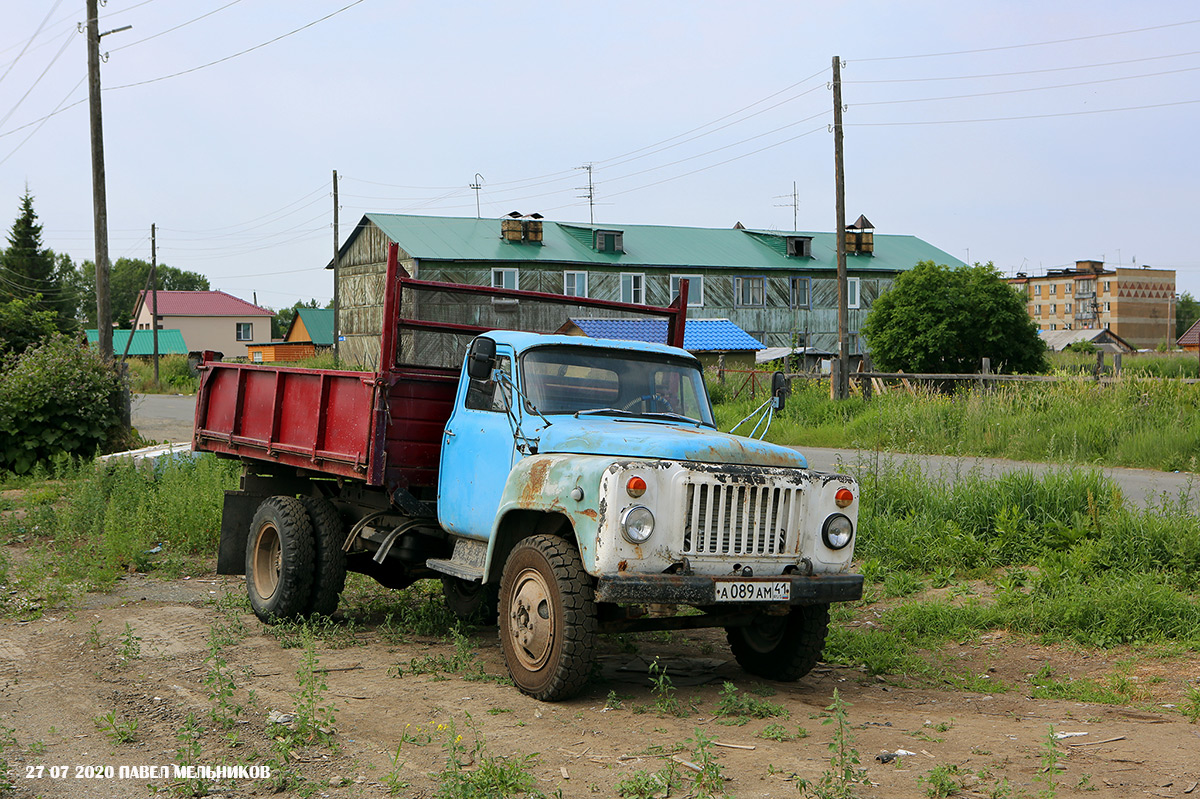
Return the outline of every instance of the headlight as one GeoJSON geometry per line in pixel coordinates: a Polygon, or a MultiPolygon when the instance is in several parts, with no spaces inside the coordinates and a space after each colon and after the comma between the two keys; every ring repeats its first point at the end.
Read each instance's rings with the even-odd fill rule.
{"type": "Polygon", "coordinates": [[[822,536],[825,546],[833,550],[838,550],[844,548],[851,542],[853,535],[853,524],[847,516],[840,514],[834,514],[826,519],[822,529],[822,536]]]}
{"type": "Polygon", "coordinates": [[[643,543],[653,534],[655,520],[652,512],[644,506],[634,506],[625,511],[621,518],[621,527],[624,537],[631,542],[637,544],[643,543]]]}

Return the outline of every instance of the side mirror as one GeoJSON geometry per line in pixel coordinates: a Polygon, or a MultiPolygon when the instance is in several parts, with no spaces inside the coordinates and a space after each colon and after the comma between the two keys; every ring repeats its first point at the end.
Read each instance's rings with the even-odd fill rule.
{"type": "Polygon", "coordinates": [[[772,379],[772,397],[776,399],[776,410],[782,410],[786,396],[790,393],[790,384],[783,372],[774,372],[772,379]]]}
{"type": "Polygon", "coordinates": [[[467,373],[470,378],[476,380],[487,380],[491,378],[494,365],[496,350],[496,345],[494,340],[484,337],[477,337],[472,343],[468,353],[467,362],[467,373]]]}

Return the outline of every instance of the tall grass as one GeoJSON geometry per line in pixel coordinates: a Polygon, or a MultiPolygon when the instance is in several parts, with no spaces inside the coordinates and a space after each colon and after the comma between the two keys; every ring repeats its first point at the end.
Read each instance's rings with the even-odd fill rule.
{"type": "Polygon", "coordinates": [[[154,385],[153,364],[149,359],[131,358],[126,360],[129,371],[131,390],[136,393],[169,393],[192,394],[198,390],[199,378],[193,372],[185,355],[170,355],[160,357],[159,370],[159,386],[154,385]]]}
{"type": "MultiPolygon", "coordinates": [[[[838,403],[829,399],[828,382],[793,381],[791,396],[772,426],[767,439],[783,444],[856,448],[937,454],[991,456],[1027,460],[1142,467],[1169,470],[1197,470],[1200,443],[1200,385],[1168,380],[1132,378],[1109,384],[1086,381],[1000,385],[990,392],[966,387],[949,394],[926,389],[893,390],[867,401],[858,396],[838,403]]],[[[717,424],[727,430],[763,400],[742,399],[716,404],[717,424]]]]}

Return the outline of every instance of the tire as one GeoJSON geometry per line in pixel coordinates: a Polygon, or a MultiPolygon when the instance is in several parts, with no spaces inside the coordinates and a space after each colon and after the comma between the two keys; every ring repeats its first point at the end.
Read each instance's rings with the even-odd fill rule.
{"type": "Polygon", "coordinates": [[[314,563],[314,534],[306,509],[300,501],[292,497],[276,496],[265,500],[260,504],[251,524],[246,547],[246,582],[252,608],[260,620],[269,623],[301,616],[309,609],[314,563]]]}
{"type": "Polygon", "coordinates": [[[474,625],[488,626],[496,624],[498,613],[498,599],[499,589],[494,583],[489,585],[445,575],[441,579],[446,607],[462,622],[474,625]]]}
{"type": "Polygon", "coordinates": [[[541,701],[557,701],[572,697],[581,690],[589,678],[598,626],[592,579],[584,572],[578,552],[572,544],[556,536],[536,535],[520,541],[509,555],[505,565],[499,592],[499,637],[510,676],[521,691],[541,701]]]}
{"type": "Polygon", "coordinates": [[[317,614],[330,616],[336,611],[345,583],[347,570],[345,553],[342,548],[346,535],[346,529],[335,507],[327,499],[303,496],[300,500],[306,509],[314,533],[314,562],[313,579],[310,601],[305,615],[317,614]]]}
{"type": "Polygon", "coordinates": [[[794,606],[787,616],[760,615],[747,627],[726,628],[728,642],[738,663],[746,673],[772,680],[790,682],[798,680],[804,676],[814,667],[821,657],[829,622],[829,609],[827,603],[818,605],[794,606]]]}

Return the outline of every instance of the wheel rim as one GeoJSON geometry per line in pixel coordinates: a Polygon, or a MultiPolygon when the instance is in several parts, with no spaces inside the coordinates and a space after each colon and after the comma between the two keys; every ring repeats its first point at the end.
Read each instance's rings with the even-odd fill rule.
{"type": "Polygon", "coordinates": [[[543,667],[551,656],[555,638],[554,627],[555,623],[548,584],[542,574],[532,569],[526,569],[519,574],[516,580],[509,609],[510,631],[514,651],[523,668],[533,672],[543,667]]]}
{"type": "Polygon", "coordinates": [[[260,528],[256,538],[253,565],[254,589],[261,599],[266,600],[273,596],[279,585],[282,566],[282,548],[279,534],[274,525],[265,524],[260,528]]]}
{"type": "Polygon", "coordinates": [[[747,644],[755,651],[761,653],[768,653],[773,652],[783,638],[787,623],[787,618],[782,616],[761,616],[755,621],[741,629],[742,635],[747,644]]]}

